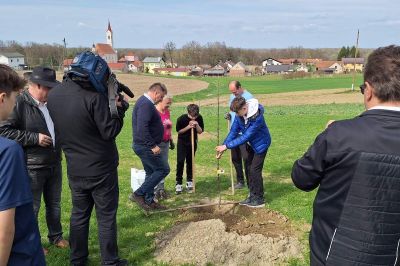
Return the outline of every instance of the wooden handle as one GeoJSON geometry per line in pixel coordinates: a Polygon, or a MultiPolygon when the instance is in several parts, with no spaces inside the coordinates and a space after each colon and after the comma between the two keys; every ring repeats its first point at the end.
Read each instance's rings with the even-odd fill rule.
{"type": "Polygon", "coordinates": [[[195,160],[195,151],[194,142],[195,144],[194,135],[194,128],[191,128],[191,139],[192,157],[192,176],[193,188],[193,192],[195,192],[195,160]]]}

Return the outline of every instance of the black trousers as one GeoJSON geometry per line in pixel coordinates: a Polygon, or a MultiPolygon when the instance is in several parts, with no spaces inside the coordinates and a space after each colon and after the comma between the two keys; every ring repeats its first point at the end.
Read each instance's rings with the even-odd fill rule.
{"type": "MultiPolygon", "coordinates": [[[[183,173],[185,161],[186,159],[186,172],[187,182],[191,182],[193,177],[192,174],[192,147],[191,143],[186,143],[178,140],[177,145],[177,160],[176,179],[176,183],[178,184],[182,184],[183,180],[183,173]]],[[[194,150],[196,154],[197,147],[197,143],[194,144],[194,150]]]]}
{"type": "Polygon", "coordinates": [[[249,146],[247,150],[248,154],[248,158],[250,166],[249,169],[249,183],[250,197],[255,200],[264,200],[264,191],[262,173],[264,162],[266,157],[267,151],[263,153],[259,154],[254,153],[253,149],[249,146]]]}
{"type": "Polygon", "coordinates": [[[60,163],[52,167],[48,167],[37,169],[27,169],[31,180],[31,188],[32,192],[34,213],[37,220],[41,204],[42,194],[45,205],[46,220],[48,231],[48,238],[51,243],[55,244],[62,239],[62,228],[60,218],[61,220],[61,209],[60,205],[62,185],[62,176],[61,163],[60,163]]]}
{"type": "Polygon", "coordinates": [[[85,263],[88,256],[88,245],[89,223],[93,207],[95,207],[98,229],[98,236],[102,261],[102,265],[114,265],[119,259],[118,255],[117,236],[117,228],[116,219],[119,197],[118,177],[117,168],[109,173],[99,176],[90,177],[82,176],[69,176],[69,185],[71,190],[72,202],[72,210],[70,222],[70,246],[71,250],[70,255],[71,264],[85,263]]]}
{"type": "Polygon", "coordinates": [[[232,162],[234,166],[236,172],[237,182],[240,183],[244,184],[243,165],[244,163],[244,169],[246,180],[247,186],[249,186],[249,168],[250,166],[248,158],[247,147],[246,149],[247,144],[244,144],[239,146],[232,149],[231,150],[232,158],[232,162]]]}

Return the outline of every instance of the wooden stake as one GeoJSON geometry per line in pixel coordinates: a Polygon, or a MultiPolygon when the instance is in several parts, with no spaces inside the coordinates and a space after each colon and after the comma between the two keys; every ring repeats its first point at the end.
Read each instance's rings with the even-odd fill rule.
{"type": "Polygon", "coordinates": [[[191,128],[191,145],[192,167],[192,178],[193,188],[193,192],[195,192],[195,161],[195,149],[194,142],[195,144],[194,137],[194,132],[195,128],[191,128]]]}
{"type": "MultiPolygon", "coordinates": [[[[229,154],[230,154],[229,158],[230,162],[230,169],[231,183],[232,195],[235,195],[235,190],[234,183],[233,172],[232,155],[232,151],[231,149],[229,154]]],[[[226,120],[228,121],[228,133],[229,135],[230,127],[230,120],[226,120]]]]}

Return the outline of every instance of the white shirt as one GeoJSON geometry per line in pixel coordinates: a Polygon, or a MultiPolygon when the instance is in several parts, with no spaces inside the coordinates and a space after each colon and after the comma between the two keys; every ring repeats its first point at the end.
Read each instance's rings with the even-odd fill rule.
{"type": "Polygon", "coordinates": [[[400,111],[400,107],[390,106],[382,106],[376,105],[378,106],[375,106],[367,110],[372,110],[376,109],[383,110],[400,111]]]}
{"type": "Polygon", "coordinates": [[[51,136],[53,142],[53,146],[55,146],[55,135],[54,124],[50,116],[49,112],[47,108],[47,103],[44,103],[40,102],[32,96],[33,100],[38,104],[39,109],[42,113],[45,119],[46,124],[49,132],[51,136]]]}
{"type": "Polygon", "coordinates": [[[150,100],[153,104],[154,106],[154,102],[152,98],[146,93],[144,93],[144,96],[150,100]]]}

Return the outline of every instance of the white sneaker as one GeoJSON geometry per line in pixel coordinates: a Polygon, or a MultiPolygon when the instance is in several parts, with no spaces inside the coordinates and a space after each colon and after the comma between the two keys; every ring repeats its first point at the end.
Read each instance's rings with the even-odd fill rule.
{"type": "Polygon", "coordinates": [[[176,194],[181,194],[183,189],[183,185],[177,184],[176,187],[176,194]]]}
{"type": "Polygon", "coordinates": [[[193,191],[193,182],[187,182],[186,187],[186,188],[188,192],[188,193],[192,193],[193,191]]]}

